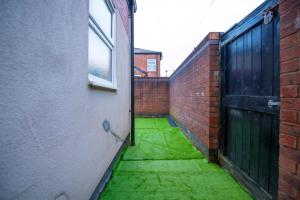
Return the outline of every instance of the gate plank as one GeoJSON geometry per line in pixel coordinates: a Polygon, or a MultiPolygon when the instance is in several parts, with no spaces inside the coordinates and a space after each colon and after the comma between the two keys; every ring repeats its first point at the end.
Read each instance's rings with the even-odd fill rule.
{"type": "Polygon", "coordinates": [[[270,193],[275,198],[273,199],[277,199],[277,191],[278,175],[279,167],[278,163],[279,147],[278,141],[279,135],[279,125],[278,121],[279,121],[277,116],[274,116],[273,119],[272,130],[271,147],[271,152],[270,171],[269,194],[270,193]]]}
{"type": "Polygon", "coordinates": [[[252,85],[253,90],[253,94],[258,95],[262,94],[261,93],[260,91],[261,79],[261,25],[257,25],[259,26],[254,27],[252,31],[252,74],[252,81],[253,87],[252,85]]]}
{"type": "Polygon", "coordinates": [[[271,146],[270,142],[272,137],[271,133],[272,129],[272,115],[262,114],[260,126],[261,126],[260,138],[260,142],[259,161],[259,184],[267,191],[269,190],[268,186],[269,180],[269,176],[270,158],[270,150],[271,150],[270,146],[271,146]]]}
{"type": "Polygon", "coordinates": [[[242,127],[243,125],[243,112],[240,110],[235,110],[236,114],[236,131],[235,129],[236,135],[236,162],[237,166],[242,167],[242,145],[243,137],[242,139],[243,131],[242,127]]]}
{"type": "Polygon", "coordinates": [[[250,148],[250,143],[251,125],[252,125],[251,122],[252,112],[248,111],[247,113],[245,110],[243,120],[243,145],[242,168],[247,174],[249,174],[249,170],[250,148]]]}
{"type": "Polygon", "coordinates": [[[263,56],[262,63],[262,71],[263,77],[262,75],[261,89],[262,95],[267,96],[272,96],[273,86],[273,48],[274,50],[273,43],[273,36],[274,38],[273,31],[273,20],[271,23],[262,26],[262,58],[263,56]]]}
{"type": "Polygon", "coordinates": [[[243,35],[236,40],[236,68],[234,78],[236,79],[235,86],[235,90],[234,94],[242,94],[243,92],[242,93],[243,84],[242,79],[244,67],[244,42],[243,35]]]}
{"type": "Polygon", "coordinates": [[[252,75],[253,77],[252,70],[252,54],[251,35],[251,31],[248,31],[244,36],[244,61],[243,80],[243,93],[244,95],[248,95],[253,94],[252,83],[252,75]]]}
{"type": "MultiPolygon", "coordinates": [[[[275,198],[273,199],[277,199],[278,181],[279,166],[278,162],[279,148],[278,139],[279,141],[279,118],[276,114],[273,118],[273,122],[272,129],[273,127],[272,136],[272,140],[271,144],[272,144],[271,150],[272,148],[271,159],[270,179],[269,188],[269,193],[275,198]]],[[[280,44],[279,29],[280,24],[279,21],[279,15],[278,10],[275,14],[274,25],[274,74],[273,79],[274,77],[273,86],[273,95],[277,97],[279,102],[279,71],[280,70],[279,63],[279,57],[280,59],[279,52],[279,42],[280,44]]]]}
{"type": "Polygon", "coordinates": [[[232,131],[233,131],[233,127],[234,115],[232,113],[231,109],[227,109],[226,117],[227,119],[227,128],[226,126],[227,130],[226,129],[227,133],[227,153],[229,158],[233,161],[234,161],[234,139],[232,131]]]}
{"type": "Polygon", "coordinates": [[[236,40],[229,45],[229,57],[228,66],[231,66],[229,67],[228,68],[228,75],[227,73],[228,79],[228,88],[229,94],[236,94],[236,82],[237,84],[236,73],[237,69],[236,64],[236,40]]]}
{"type": "Polygon", "coordinates": [[[260,145],[259,147],[260,139],[260,125],[259,127],[260,122],[260,118],[261,118],[259,113],[253,113],[253,117],[251,121],[251,127],[250,148],[250,163],[251,161],[250,168],[250,177],[256,181],[258,181],[258,177],[259,159],[259,151],[260,145]]]}
{"type": "Polygon", "coordinates": [[[280,54],[280,28],[279,17],[279,13],[278,10],[275,14],[274,25],[274,32],[273,30],[274,36],[274,63],[273,88],[273,96],[277,96],[279,99],[280,93],[280,83],[279,79],[280,75],[280,54]]]}

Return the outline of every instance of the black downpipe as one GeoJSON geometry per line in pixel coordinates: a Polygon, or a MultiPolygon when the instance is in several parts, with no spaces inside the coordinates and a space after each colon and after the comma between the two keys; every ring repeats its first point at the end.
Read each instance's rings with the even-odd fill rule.
{"type": "Polygon", "coordinates": [[[134,105],[135,104],[134,97],[134,18],[135,6],[132,0],[131,3],[130,15],[131,19],[131,133],[130,137],[131,141],[131,145],[134,146],[135,144],[135,123],[134,116],[135,112],[134,105]]]}

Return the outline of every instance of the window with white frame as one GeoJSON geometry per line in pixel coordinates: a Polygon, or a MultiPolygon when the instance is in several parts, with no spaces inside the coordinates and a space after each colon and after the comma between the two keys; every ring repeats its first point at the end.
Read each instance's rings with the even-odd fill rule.
{"type": "Polygon", "coordinates": [[[156,71],[156,59],[147,59],[147,71],[156,71]]]}
{"type": "Polygon", "coordinates": [[[114,38],[115,21],[114,17],[115,13],[114,7],[111,0],[89,0],[89,35],[88,69],[88,75],[90,83],[91,84],[98,86],[110,88],[116,88],[116,78],[115,55],[115,36],[114,38]]]}

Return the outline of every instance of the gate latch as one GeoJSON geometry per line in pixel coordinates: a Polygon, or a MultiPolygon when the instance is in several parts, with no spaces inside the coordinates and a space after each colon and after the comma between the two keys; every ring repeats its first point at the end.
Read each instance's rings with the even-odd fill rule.
{"type": "Polygon", "coordinates": [[[280,102],[274,102],[273,100],[269,100],[268,103],[268,107],[271,108],[275,106],[279,106],[278,107],[280,106],[280,102]]]}

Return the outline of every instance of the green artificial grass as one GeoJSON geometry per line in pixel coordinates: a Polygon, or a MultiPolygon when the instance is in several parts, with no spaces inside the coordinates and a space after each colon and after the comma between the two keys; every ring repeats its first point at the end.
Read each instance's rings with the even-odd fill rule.
{"type": "Polygon", "coordinates": [[[245,200],[252,199],[248,193],[225,171],[217,165],[207,161],[203,156],[189,141],[178,128],[170,126],[166,118],[136,118],[136,145],[128,147],[118,164],[113,171],[113,175],[111,180],[99,199],[104,200],[199,200],[245,200]]]}

